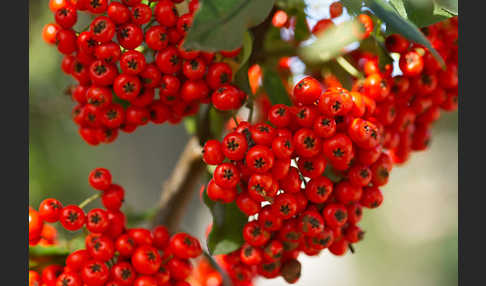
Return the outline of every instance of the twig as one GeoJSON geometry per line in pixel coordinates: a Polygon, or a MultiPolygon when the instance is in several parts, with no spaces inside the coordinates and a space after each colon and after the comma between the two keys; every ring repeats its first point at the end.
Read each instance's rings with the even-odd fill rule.
{"type": "Polygon", "coordinates": [[[185,207],[189,202],[200,178],[205,170],[205,166],[202,160],[202,149],[196,137],[192,137],[187,144],[169,179],[162,185],[161,198],[158,206],[158,210],[152,222],[152,226],[163,224],[172,232],[176,231],[180,221],[184,215],[185,207]]]}
{"type": "Polygon", "coordinates": [[[78,207],[83,208],[101,196],[101,193],[97,193],[89,197],[78,205],[80,206],[78,207]]]}

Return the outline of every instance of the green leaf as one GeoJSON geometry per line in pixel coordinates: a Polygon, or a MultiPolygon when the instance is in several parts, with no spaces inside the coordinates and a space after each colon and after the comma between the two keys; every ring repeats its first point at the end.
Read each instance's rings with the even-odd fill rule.
{"type": "Polygon", "coordinates": [[[444,16],[444,14],[436,14],[436,10],[437,6],[430,0],[426,1],[408,0],[403,2],[405,7],[407,11],[408,19],[414,23],[419,27],[425,27],[430,25],[444,20],[451,16],[444,16]]]}
{"type": "Polygon", "coordinates": [[[378,61],[380,69],[384,70],[384,67],[388,64],[393,64],[393,60],[383,44],[383,42],[379,41],[376,37],[372,36],[371,36],[361,42],[360,44],[360,48],[361,50],[370,52],[378,56],[378,61]]]}
{"type": "Polygon", "coordinates": [[[264,48],[265,53],[270,55],[278,53],[285,53],[292,54],[295,50],[295,49],[289,42],[285,41],[282,40],[280,33],[280,29],[277,28],[273,26],[270,26],[266,34],[263,45],[263,50],[264,48]]]}
{"type": "Polygon", "coordinates": [[[437,6],[456,16],[458,15],[458,0],[435,0],[435,2],[437,5],[437,6]]]}
{"type": "Polygon", "coordinates": [[[251,89],[249,83],[248,73],[249,65],[248,61],[251,55],[253,46],[253,40],[251,35],[249,31],[245,32],[243,46],[241,54],[240,66],[238,70],[234,76],[234,84],[244,91],[244,92],[248,94],[252,94],[251,89]]]}
{"type": "Polygon", "coordinates": [[[273,6],[275,0],[205,0],[200,3],[200,7],[196,13],[191,27],[186,37],[184,45],[185,49],[200,50],[213,52],[223,50],[233,50],[242,46],[244,35],[246,29],[260,24],[269,14],[273,6]]]}
{"type": "Polygon", "coordinates": [[[217,110],[213,107],[211,105],[209,112],[210,131],[211,135],[217,138],[223,129],[225,124],[226,120],[225,114],[217,110]]]}
{"type": "Polygon", "coordinates": [[[374,14],[387,24],[387,33],[389,34],[394,32],[402,35],[408,39],[417,43],[424,45],[434,56],[438,60],[442,66],[446,66],[442,58],[434,48],[426,37],[418,28],[415,24],[399,15],[399,13],[387,2],[383,0],[367,0],[369,8],[374,12],[374,14]]]}
{"type": "Polygon", "coordinates": [[[399,15],[408,20],[412,22],[419,27],[425,27],[444,20],[455,15],[450,12],[444,7],[437,3],[439,1],[433,0],[390,0],[390,4],[397,11],[399,15]]]}
{"type": "Polygon", "coordinates": [[[407,12],[404,4],[403,0],[391,0],[390,3],[400,15],[401,16],[404,18],[408,18],[407,12]]]}
{"type": "Polygon", "coordinates": [[[197,126],[196,121],[196,117],[194,116],[189,116],[184,119],[184,123],[186,130],[189,134],[193,135],[195,134],[197,130],[196,131],[197,126]]]}
{"type": "Polygon", "coordinates": [[[347,10],[349,15],[355,16],[359,14],[360,14],[363,0],[342,0],[340,1],[347,10]]]}
{"type": "Polygon", "coordinates": [[[264,66],[262,70],[263,76],[262,84],[265,91],[268,97],[272,104],[284,104],[290,106],[292,105],[286,89],[282,82],[282,81],[277,72],[270,69],[264,66]]]}
{"type": "Polygon", "coordinates": [[[211,212],[213,218],[213,222],[210,234],[208,235],[207,246],[210,254],[213,255],[226,254],[236,250],[244,243],[242,232],[244,226],[248,220],[247,216],[241,212],[235,203],[224,204],[213,201],[207,196],[207,190],[204,190],[203,195],[204,202],[211,212]]]}
{"type": "Polygon", "coordinates": [[[309,45],[301,47],[299,50],[299,54],[304,61],[313,62],[324,62],[343,54],[343,49],[350,44],[359,40],[358,35],[360,28],[359,24],[357,20],[350,20],[352,21],[347,21],[333,27],[327,29],[318,35],[316,41],[309,45]]]}
{"type": "Polygon", "coordinates": [[[307,24],[306,15],[304,11],[305,10],[299,10],[296,15],[296,21],[294,33],[294,38],[296,42],[301,42],[309,38],[311,34],[311,33],[307,24]]]}
{"type": "Polygon", "coordinates": [[[62,255],[69,255],[70,253],[69,249],[67,247],[63,246],[43,246],[38,245],[34,246],[29,246],[29,255],[36,256],[43,256],[62,255]]]}
{"type": "Polygon", "coordinates": [[[130,106],[130,102],[127,101],[120,98],[113,92],[113,102],[119,104],[125,109],[129,106],[130,106]]]}

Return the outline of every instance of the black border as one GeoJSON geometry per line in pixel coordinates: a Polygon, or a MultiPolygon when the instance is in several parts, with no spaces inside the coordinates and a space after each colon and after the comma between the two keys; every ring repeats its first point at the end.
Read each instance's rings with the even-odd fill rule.
{"type": "Polygon", "coordinates": [[[484,14],[486,3],[482,1],[473,1],[461,0],[459,8],[460,12],[459,23],[459,146],[459,256],[459,285],[484,285],[484,260],[486,256],[484,228],[485,224],[486,198],[485,178],[486,146],[485,136],[486,126],[485,112],[486,100],[484,93],[485,74],[486,63],[484,53],[484,33],[480,32],[484,26],[484,14]]]}
{"type": "Polygon", "coordinates": [[[1,50],[2,65],[0,69],[2,108],[0,115],[2,130],[1,140],[2,144],[2,197],[3,207],[1,207],[2,229],[2,253],[4,269],[8,269],[11,280],[17,285],[28,285],[28,149],[28,89],[29,78],[28,73],[29,63],[28,59],[29,25],[28,1],[8,1],[2,3],[3,15],[0,19],[0,25],[2,31],[1,50]]]}

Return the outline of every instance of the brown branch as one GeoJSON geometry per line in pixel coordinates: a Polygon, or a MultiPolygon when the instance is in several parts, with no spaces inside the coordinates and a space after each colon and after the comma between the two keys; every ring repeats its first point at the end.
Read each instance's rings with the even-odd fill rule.
{"type": "Polygon", "coordinates": [[[202,159],[202,149],[196,137],[192,137],[188,142],[171,175],[167,181],[162,185],[161,198],[158,207],[158,211],[155,215],[152,224],[153,226],[160,225],[166,226],[171,233],[176,232],[180,221],[183,217],[186,205],[189,203],[197,184],[205,170],[205,165],[202,159]]]}

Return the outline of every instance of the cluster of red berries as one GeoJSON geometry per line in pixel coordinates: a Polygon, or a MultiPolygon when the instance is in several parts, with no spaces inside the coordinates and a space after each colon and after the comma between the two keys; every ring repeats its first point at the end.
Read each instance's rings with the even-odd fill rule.
{"type": "Polygon", "coordinates": [[[224,203],[236,202],[241,211],[249,217],[249,221],[242,230],[245,243],[239,250],[225,256],[230,275],[235,282],[245,286],[256,275],[271,278],[281,275],[290,283],[296,282],[300,274],[300,265],[296,259],[301,251],[308,255],[316,255],[326,248],[334,255],[343,255],[363,238],[364,233],[357,224],[361,220],[363,207],[372,209],[381,205],[383,197],[380,187],[386,184],[394,164],[404,162],[412,150],[423,150],[428,146],[430,124],[439,118],[441,108],[447,111],[457,109],[457,17],[427,28],[429,38],[444,58],[447,66],[444,71],[426,49],[417,45],[411,45],[399,36],[393,34],[394,41],[386,40],[391,51],[401,53],[400,65],[403,75],[392,77],[390,67],[383,72],[379,70],[376,56],[371,57],[361,54],[359,60],[364,68],[366,78],[357,80],[351,91],[344,89],[338,81],[326,79],[324,86],[312,77],[306,77],[295,86],[291,97],[294,105],[290,107],[280,104],[272,106],[267,116],[268,121],[254,124],[242,122],[220,142],[216,140],[207,141],[204,147],[203,159],[208,164],[217,166],[207,187],[207,194],[212,200],[224,203]]]}
{"type": "Polygon", "coordinates": [[[202,103],[212,103],[218,110],[230,110],[239,108],[246,99],[246,94],[231,84],[233,72],[230,66],[222,60],[225,58],[234,58],[240,53],[240,49],[215,53],[185,50],[182,46],[185,36],[191,25],[194,13],[198,7],[198,0],[191,0],[188,13],[179,15],[176,5],[182,0],[170,0],[150,1],[146,5],[140,0],[124,0],[120,2],[104,0],[50,0],[50,6],[57,22],[45,26],[43,35],[46,42],[57,45],[57,49],[64,55],[61,67],[63,71],[79,82],[71,88],[72,99],[77,103],[72,112],[74,122],[79,125],[79,133],[88,144],[95,145],[112,142],[117,138],[119,130],[129,133],[150,121],[158,125],[167,121],[174,124],[180,122],[183,117],[195,114],[202,103]],[[78,11],[85,11],[95,17],[85,31],[77,32],[73,28],[78,19],[78,11]]]}
{"type": "Polygon", "coordinates": [[[96,168],[90,173],[89,180],[92,187],[102,192],[101,199],[105,209],[95,208],[86,213],[80,206],[73,205],[63,206],[58,200],[51,198],[42,201],[37,211],[29,207],[29,242],[32,246],[37,244],[47,223],[53,223],[59,221],[66,230],[75,231],[85,227],[88,233],[85,239],[85,249],[76,250],[68,255],[64,265],[53,264],[44,268],[40,274],[33,270],[29,270],[29,285],[34,286],[122,286],[126,285],[143,286],[191,286],[185,280],[191,274],[192,265],[189,259],[198,257],[203,253],[198,240],[186,233],[178,233],[171,236],[165,226],[158,226],[151,231],[144,228],[125,228],[125,215],[119,210],[123,202],[124,192],[123,187],[112,183],[110,171],[102,168],[96,168]]]}

